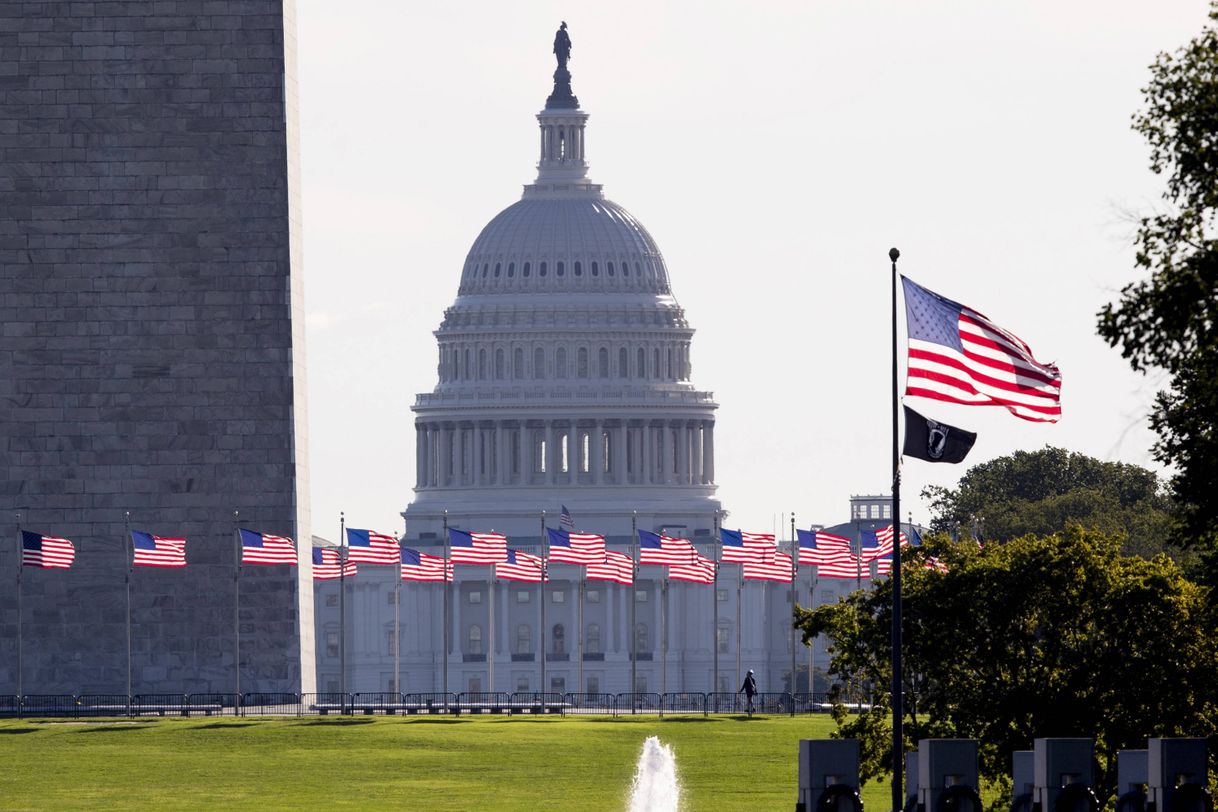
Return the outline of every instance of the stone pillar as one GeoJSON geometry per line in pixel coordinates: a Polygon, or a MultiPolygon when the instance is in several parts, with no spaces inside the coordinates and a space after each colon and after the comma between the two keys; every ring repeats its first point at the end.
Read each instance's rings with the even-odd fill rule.
{"type": "Polygon", "coordinates": [[[708,420],[703,424],[704,430],[704,452],[705,458],[704,463],[706,484],[714,484],[714,424],[713,420],[708,420]]]}
{"type": "Polygon", "coordinates": [[[555,428],[553,422],[546,422],[544,428],[545,448],[544,446],[545,464],[545,470],[544,481],[546,485],[553,485],[555,481],[556,468],[555,461],[557,457],[555,445],[555,428]]]}
{"type": "Polygon", "coordinates": [[[604,483],[605,451],[605,436],[603,424],[599,419],[595,423],[590,435],[589,444],[590,459],[589,466],[592,483],[599,486],[604,483]]]}
{"type": "Polygon", "coordinates": [[[425,433],[422,426],[416,423],[416,487],[421,488],[425,486],[424,477],[424,453],[425,433]]]}
{"type": "Polygon", "coordinates": [[[481,485],[484,483],[483,476],[483,470],[484,460],[483,447],[484,437],[481,424],[476,421],[473,424],[472,434],[473,442],[473,466],[471,482],[475,485],[481,485]]]}
{"type": "Polygon", "coordinates": [[[696,421],[691,424],[691,438],[693,446],[691,456],[691,484],[699,485],[704,483],[704,471],[702,431],[700,421],[696,421]]]}
{"type": "Polygon", "coordinates": [[[659,459],[659,481],[666,484],[674,482],[674,439],[674,428],[666,421],[659,421],[659,441],[658,445],[659,459]]]}
{"type": "Polygon", "coordinates": [[[449,478],[452,467],[452,445],[451,440],[452,432],[448,424],[441,424],[439,435],[439,444],[438,453],[439,469],[437,477],[439,487],[446,487],[449,483],[449,478]]]}
{"type": "Polygon", "coordinates": [[[681,421],[676,424],[677,444],[677,482],[682,485],[690,484],[690,430],[688,421],[681,421]]]}
{"type": "Polygon", "coordinates": [[[581,466],[582,446],[580,442],[580,434],[576,420],[572,419],[568,428],[567,436],[568,452],[568,480],[570,484],[577,484],[581,466]]]}
{"type": "Polygon", "coordinates": [[[652,449],[653,443],[652,428],[649,421],[643,420],[641,432],[641,452],[640,456],[641,468],[640,484],[651,484],[654,478],[653,474],[654,470],[652,449]]]}
{"type": "Polygon", "coordinates": [[[615,454],[611,462],[613,469],[611,473],[613,483],[624,485],[628,483],[627,452],[628,425],[626,420],[621,420],[614,430],[615,454]]]}

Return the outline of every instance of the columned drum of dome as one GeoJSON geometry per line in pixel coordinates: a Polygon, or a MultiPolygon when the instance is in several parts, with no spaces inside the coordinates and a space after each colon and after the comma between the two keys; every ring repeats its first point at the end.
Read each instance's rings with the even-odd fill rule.
{"type": "Polygon", "coordinates": [[[446,311],[438,331],[438,383],[432,392],[419,395],[414,406],[417,460],[415,498],[404,512],[408,539],[440,541],[445,511],[452,525],[536,537],[539,512],[567,505],[582,529],[625,537],[637,510],[639,528],[684,528],[690,536],[710,535],[719,506],[714,478],[714,400],[692,384],[691,343],[694,332],[673,295],[663,255],[646,228],[587,177],[587,115],[570,92],[570,75],[561,61],[550,103],[539,114],[538,175],[519,200],[495,216],[475,239],[463,266],[456,300],[446,311]]]}

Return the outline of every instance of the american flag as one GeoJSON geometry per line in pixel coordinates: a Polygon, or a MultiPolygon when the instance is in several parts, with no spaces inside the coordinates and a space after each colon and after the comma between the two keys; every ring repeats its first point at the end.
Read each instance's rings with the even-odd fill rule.
{"type": "Polygon", "coordinates": [[[639,564],[658,565],[677,565],[694,563],[699,555],[689,540],[668,537],[640,529],[638,533],[640,539],[639,558],[639,564]]]}
{"type": "Polygon", "coordinates": [[[265,534],[242,528],[239,532],[242,546],[242,564],[254,564],[267,565],[284,564],[293,565],[297,564],[297,553],[291,538],[265,534]]]}
{"type": "Polygon", "coordinates": [[[609,581],[626,585],[633,584],[634,568],[634,560],[628,555],[615,551],[607,551],[603,562],[587,565],[585,575],[587,579],[609,581]]]}
{"type": "Polygon", "coordinates": [[[928,556],[923,565],[925,569],[931,570],[941,574],[949,572],[949,567],[937,557],[933,556],[928,556]]]}
{"type": "Polygon", "coordinates": [[[575,524],[572,515],[566,506],[562,504],[560,515],[560,526],[569,531],[574,530],[575,524]]]}
{"type": "Polygon", "coordinates": [[[28,531],[22,531],[22,566],[49,568],[70,568],[74,560],[75,552],[73,543],[68,539],[46,536],[28,531]]]}
{"type": "Polygon", "coordinates": [[[507,537],[497,533],[472,533],[449,528],[450,559],[453,564],[467,564],[486,565],[507,561],[507,537]]]}
{"type": "Polygon", "coordinates": [[[817,566],[816,572],[819,577],[830,578],[856,578],[859,574],[858,561],[852,550],[852,543],[849,538],[821,531],[811,531],[797,530],[799,545],[799,563],[817,566]]]}
{"type": "Polygon", "coordinates": [[[745,579],[765,580],[792,583],[792,557],[784,553],[775,551],[771,559],[764,562],[747,562],[742,565],[742,574],[745,579]]]}
{"type": "Polygon", "coordinates": [[[401,580],[436,582],[453,581],[454,565],[441,556],[436,556],[421,552],[412,548],[402,547],[401,580]]]}
{"type": "Polygon", "coordinates": [[[670,566],[668,574],[671,580],[679,580],[705,584],[714,584],[716,577],[716,567],[714,561],[698,555],[694,563],[670,566]]]}
{"type": "MultiPolygon", "coordinates": [[[[745,534],[741,531],[721,529],[721,561],[727,563],[734,563],[757,562],[764,559],[764,551],[759,549],[755,543],[746,544],[744,538],[745,534]]],[[[756,534],[748,534],[751,540],[756,534]]]]}
{"type": "Polygon", "coordinates": [[[185,546],[186,540],[182,538],[166,538],[156,537],[142,531],[131,531],[134,553],[133,566],[168,567],[186,567],[185,546]]]}
{"type": "Polygon", "coordinates": [[[548,527],[549,551],[549,561],[585,565],[601,562],[604,560],[606,550],[604,536],[595,534],[569,533],[565,531],[548,527]]]}
{"type": "MultiPolygon", "coordinates": [[[[876,539],[876,546],[861,546],[861,559],[864,564],[887,556],[891,556],[893,552],[893,529],[892,525],[876,530],[874,534],[863,531],[863,538],[864,542],[871,539],[876,539]]],[[[903,531],[900,535],[902,549],[909,546],[909,541],[903,531]]]]}
{"type": "Polygon", "coordinates": [[[507,561],[495,564],[495,576],[507,580],[541,583],[544,573],[543,562],[540,557],[509,548],[507,552],[507,561]]]}
{"type": "Polygon", "coordinates": [[[908,336],[907,394],[964,405],[1001,405],[1018,417],[1036,422],[1056,422],[1060,417],[1061,374],[1056,365],[1037,362],[1028,346],[1015,335],[996,325],[979,312],[946,298],[902,277],[908,336]]]}
{"type": "Polygon", "coordinates": [[[364,529],[346,528],[349,561],[361,563],[387,565],[395,565],[400,563],[400,544],[396,537],[364,529]]]}
{"type": "Polygon", "coordinates": [[[344,571],[340,573],[340,552],[336,549],[330,548],[312,547],[313,577],[315,581],[339,579],[341,577],[354,577],[358,571],[355,563],[348,561],[343,568],[344,571]]]}

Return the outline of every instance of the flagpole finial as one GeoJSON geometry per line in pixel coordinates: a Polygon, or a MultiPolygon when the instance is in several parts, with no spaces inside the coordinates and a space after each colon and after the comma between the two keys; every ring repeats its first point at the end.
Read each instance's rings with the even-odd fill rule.
{"type": "Polygon", "coordinates": [[[894,263],[899,259],[900,253],[897,248],[894,247],[889,250],[889,256],[890,260],[894,263]]]}

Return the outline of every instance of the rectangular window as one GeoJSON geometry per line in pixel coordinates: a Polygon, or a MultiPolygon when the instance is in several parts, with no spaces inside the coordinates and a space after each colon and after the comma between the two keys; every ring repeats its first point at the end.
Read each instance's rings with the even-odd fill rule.
{"type": "Polygon", "coordinates": [[[570,439],[568,434],[564,433],[561,438],[560,443],[560,459],[559,472],[564,473],[570,472],[571,468],[571,455],[574,450],[570,446],[570,439]]]}
{"type": "Polygon", "coordinates": [[[728,599],[728,590],[724,589],[716,589],[716,601],[721,602],[726,602],[728,599]]]}
{"type": "Polygon", "coordinates": [[[468,592],[468,602],[471,604],[480,604],[482,601],[482,593],[476,590],[468,592]]]}
{"type": "Polygon", "coordinates": [[[339,634],[336,632],[326,632],[326,652],[328,657],[338,657],[340,654],[340,647],[339,634]]]}
{"type": "Polygon", "coordinates": [[[883,507],[883,518],[887,519],[891,519],[891,505],[886,503],[883,507]]]}
{"type": "Polygon", "coordinates": [[[879,505],[873,503],[870,507],[870,518],[875,519],[880,518],[879,509],[879,505]]]}
{"type": "Polygon", "coordinates": [[[579,449],[580,453],[580,460],[579,469],[581,473],[589,473],[590,439],[590,434],[583,431],[580,435],[579,449]]]}
{"type": "Polygon", "coordinates": [[[546,473],[546,461],[547,443],[543,436],[537,435],[534,440],[534,473],[546,473]]]}
{"type": "Polygon", "coordinates": [[[727,653],[729,650],[730,630],[725,627],[720,627],[716,629],[716,646],[718,653],[727,653]]]}
{"type": "Polygon", "coordinates": [[[524,590],[518,590],[516,593],[516,602],[520,604],[529,603],[531,599],[531,592],[524,590]]]}
{"type": "Polygon", "coordinates": [[[599,676],[588,676],[586,679],[586,693],[593,694],[599,693],[599,676]]]}
{"type": "Polygon", "coordinates": [[[550,691],[554,693],[565,693],[565,677],[559,676],[551,677],[550,687],[550,691]]]}
{"type": "Polygon", "coordinates": [[[648,598],[648,593],[645,591],[637,591],[635,594],[635,599],[637,603],[643,603],[647,602],[648,598]]]}
{"type": "Polygon", "coordinates": [[[597,589],[588,589],[585,594],[586,600],[589,603],[600,603],[600,591],[597,589]]]}
{"type": "Polygon", "coordinates": [[[526,676],[518,676],[516,690],[519,692],[529,692],[529,678],[526,676]]]}
{"type": "Polygon", "coordinates": [[[602,472],[609,473],[612,469],[612,447],[610,433],[607,431],[602,434],[602,472]]]}
{"type": "Polygon", "coordinates": [[[552,592],[552,602],[557,604],[565,602],[565,592],[562,590],[556,590],[552,592]]]}
{"type": "Polygon", "coordinates": [[[397,639],[392,629],[386,630],[387,646],[387,652],[388,656],[396,656],[397,652],[397,639]]]}
{"type": "Polygon", "coordinates": [[[387,605],[395,605],[398,601],[399,593],[395,588],[387,593],[387,605]]]}
{"type": "Polygon", "coordinates": [[[337,607],[339,604],[339,594],[327,594],[325,605],[328,607],[337,607]]]}

